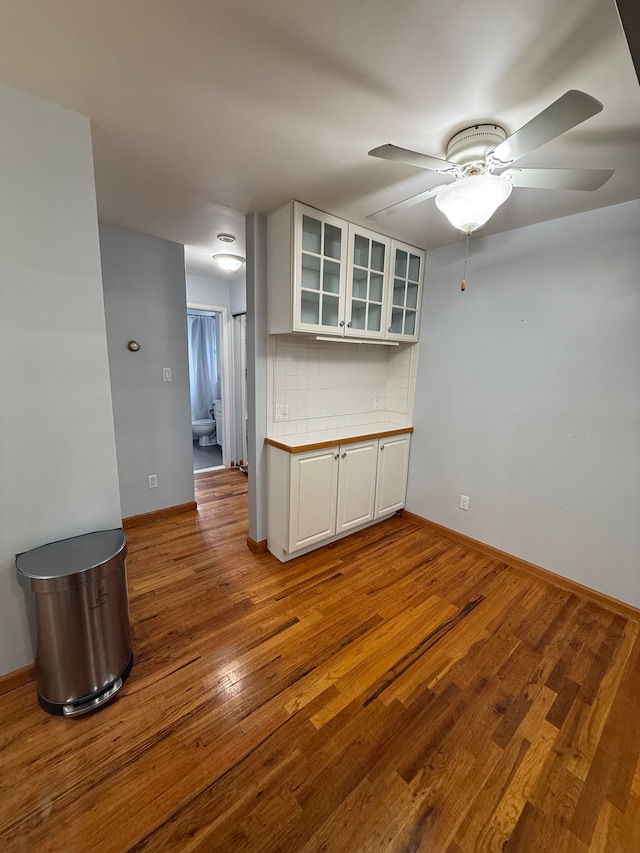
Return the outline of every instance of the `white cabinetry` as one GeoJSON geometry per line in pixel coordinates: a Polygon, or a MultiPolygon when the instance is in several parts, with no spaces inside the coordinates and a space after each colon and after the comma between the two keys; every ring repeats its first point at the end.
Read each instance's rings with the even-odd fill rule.
{"type": "Polygon", "coordinates": [[[336,533],[342,533],[374,519],[378,439],[340,447],[339,472],[337,498],[337,510],[336,533]]]}
{"type": "Polygon", "coordinates": [[[347,312],[345,335],[380,338],[385,336],[385,324],[388,312],[387,306],[389,293],[388,276],[390,240],[366,229],[349,226],[349,243],[346,308],[347,312]]]}
{"type": "Polygon", "coordinates": [[[404,506],[408,463],[409,433],[380,439],[376,438],[297,453],[292,453],[269,445],[269,515],[268,534],[269,550],[283,560],[296,553],[313,547],[367,525],[394,512],[404,506]]]}
{"type": "Polygon", "coordinates": [[[391,437],[379,439],[375,509],[375,518],[379,518],[404,507],[405,502],[409,454],[409,434],[404,434],[391,437]]]}
{"type": "Polygon", "coordinates": [[[392,240],[391,249],[391,267],[389,277],[386,325],[386,338],[402,341],[418,341],[419,324],[424,276],[425,253],[421,250],[392,240]]]}
{"type": "Polygon", "coordinates": [[[338,467],[339,463],[338,448],[330,448],[323,450],[291,455],[290,477],[291,487],[289,507],[289,522],[288,551],[294,551],[306,547],[334,535],[336,531],[336,510],[338,467]]]}
{"type": "Polygon", "coordinates": [[[314,210],[294,201],[277,210],[269,216],[267,232],[268,332],[272,334],[291,332],[304,332],[334,335],[341,334],[344,324],[348,224],[340,219],[314,210]]]}
{"type": "Polygon", "coordinates": [[[267,281],[268,333],[302,332],[333,336],[417,341],[424,270],[424,252],[296,202],[291,202],[269,215],[267,227],[267,281]]]}

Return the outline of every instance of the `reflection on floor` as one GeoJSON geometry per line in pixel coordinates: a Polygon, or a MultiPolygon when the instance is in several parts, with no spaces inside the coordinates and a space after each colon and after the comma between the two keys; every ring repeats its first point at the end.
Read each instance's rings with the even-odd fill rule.
{"type": "Polygon", "coordinates": [[[199,471],[205,469],[222,466],[223,464],[221,447],[217,444],[206,447],[201,447],[196,440],[193,444],[193,451],[194,471],[199,471]]]}

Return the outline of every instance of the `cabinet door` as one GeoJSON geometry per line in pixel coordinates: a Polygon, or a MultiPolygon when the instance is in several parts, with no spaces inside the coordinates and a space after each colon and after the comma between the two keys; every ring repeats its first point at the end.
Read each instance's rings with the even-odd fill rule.
{"type": "Polygon", "coordinates": [[[378,449],[378,440],[345,445],[340,448],[337,514],[337,534],[374,519],[374,512],[376,476],[378,449]]]}
{"type": "Polygon", "coordinates": [[[387,438],[379,438],[376,493],[375,518],[385,515],[403,508],[405,503],[408,466],[410,434],[404,434],[387,438]]]}
{"type": "Polygon", "coordinates": [[[385,294],[389,260],[390,240],[374,232],[350,226],[349,231],[349,249],[347,287],[346,335],[362,337],[385,337],[385,294]]]}
{"type": "Polygon", "coordinates": [[[335,535],[336,529],[336,506],[338,463],[339,456],[337,446],[329,449],[291,455],[291,480],[289,530],[289,544],[288,551],[292,552],[335,535]]]}
{"type": "Polygon", "coordinates": [[[296,203],[294,207],[294,269],[294,303],[293,330],[298,331],[343,334],[344,320],[344,307],[348,226],[344,221],[296,203]]]}
{"type": "Polygon", "coordinates": [[[410,341],[418,340],[424,273],[425,253],[421,250],[393,241],[391,247],[392,255],[390,275],[390,286],[389,311],[387,323],[387,338],[410,341]]]}

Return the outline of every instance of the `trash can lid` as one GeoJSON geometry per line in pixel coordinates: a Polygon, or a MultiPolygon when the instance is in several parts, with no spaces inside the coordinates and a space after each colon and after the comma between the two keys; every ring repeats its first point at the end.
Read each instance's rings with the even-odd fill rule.
{"type": "Polygon", "coordinates": [[[19,576],[32,579],[53,579],[81,573],[95,568],[108,561],[122,551],[126,544],[126,538],[123,530],[115,529],[86,534],[51,543],[23,553],[16,556],[16,567],[19,576]]]}

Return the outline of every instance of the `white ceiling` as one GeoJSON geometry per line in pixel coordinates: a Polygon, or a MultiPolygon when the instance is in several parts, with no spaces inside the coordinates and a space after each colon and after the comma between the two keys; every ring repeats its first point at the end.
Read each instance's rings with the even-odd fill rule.
{"type": "MultiPolygon", "coordinates": [[[[522,166],[572,166],[617,169],[612,179],[597,192],[517,189],[481,233],[490,233],[640,197],[640,88],[612,0],[349,0],[3,0],[0,36],[0,80],[92,117],[99,212],[103,220],[187,244],[203,273],[210,253],[225,250],[215,237],[221,231],[237,234],[236,252],[245,254],[243,215],[250,211],[269,212],[292,197],[364,225],[368,213],[441,182],[437,174],[368,157],[367,150],[388,142],[443,157],[450,135],[476,121],[497,122],[512,132],[570,88],[582,89],[605,103],[603,112],[519,161],[522,166]]],[[[426,248],[461,239],[430,201],[386,219],[379,230],[426,248]]]]}

